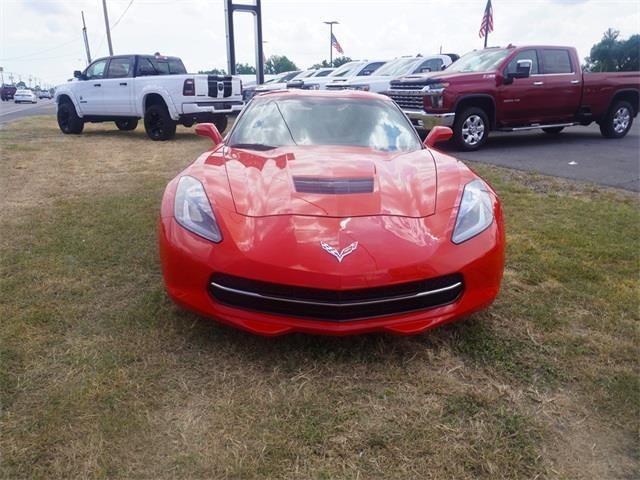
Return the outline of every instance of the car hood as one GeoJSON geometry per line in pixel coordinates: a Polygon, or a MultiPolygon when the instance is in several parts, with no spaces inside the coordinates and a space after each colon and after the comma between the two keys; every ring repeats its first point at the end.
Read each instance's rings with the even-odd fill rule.
{"type": "Polygon", "coordinates": [[[254,217],[278,215],[296,215],[340,217],[383,215],[411,217],[419,218],[431,215],[435,212],[437,173],[433,157],[427,149],[410,152],[383,152],[361,147],[327,146],[282,147],[264,152],[260,152],[224,147],[225,166],[236,212],[243,215],[254,217]]]}

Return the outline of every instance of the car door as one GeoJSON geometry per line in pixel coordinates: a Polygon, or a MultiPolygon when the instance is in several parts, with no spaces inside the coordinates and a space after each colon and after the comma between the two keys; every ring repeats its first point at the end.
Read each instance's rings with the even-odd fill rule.
{"type": "Polygon", "coordinates": [[[524,78],[514,78],[511,83],[504,83],[498,87],[496,101],[497,117],[504,126],[526,125],[545,122],[547,114],[547,101],[545,97],[545,92],[539,78],[540,69],[537,49],[527,49],[518,52],[509,59],[501,72],[506,80],[510,73],[516,73],[518,60],[531,60],[532,64],[530,77],[524,78]]]}
{"type": "Polygon", "coordinates": [[[133,91],[133,80],[134,63],[135,57],[131,56],[112,57],[108,66],[106,75],[102,82],[104,112],[108,115],[121,116],[129,116],[133,115],[133,105],[132,101],[133,91]]]}
{"type": "Polygon", "coordinates": [[[541,74],[534,77],[535,81],[544,92],[545,102],[545,108],[548,112],[547,121],[561,122],[573,121],[580,105],[582,91],[581,78],[581,71],[579,65],[574,65],[571,53],[567,48],[542,48],[538,51],[541,62],[541,74]]]}
{"type": "Polygon", "coordinates": [[[74,87],[81,110],[84,115],[99,115],[103,114],[103,93],[102,86],[109,58],[104,59],[100,59],[94,62],[85,70],[83,79],[78,81],[74,87]]]}

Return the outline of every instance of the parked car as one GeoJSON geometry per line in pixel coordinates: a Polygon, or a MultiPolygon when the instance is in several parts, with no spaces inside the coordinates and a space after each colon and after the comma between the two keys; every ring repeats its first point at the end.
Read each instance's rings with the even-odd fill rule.
{"type": "Polygon", "coordinates": [[[239,112],[243,107],[241,82],[239,78],[224,75],[188,74],[180,58],[155,55],[119,55],[96,60],[83,71],[74,72],[75,80],[58,86],[55,93],[58,123],[64,133],[81,133],[85,122],[98,122],[113,121],[119,130],[132,130],[136,128],[139,119],[143,119],[147,135],[153,140],[166,140],[173,137],[178,123],[188,127],[199,122],[214,122],[221,132],[227,127],[227,115],[239,112]]]}
{"type": "Polygon", "coordinates": [[[37,103],[37,97],[35,93],[31,90],[22,88],[24,89],[17,89],[15,93],[13,98],[15,103],[37,103]]]}
{"type": "Polygon", "coordinates": [[[353,61],[344,64],[326,76],[322,77],[316,77],[308,79],[303,79],[298,85],[289,85],[289,88],[298,88],[306,90],[322,90],[326,89],[326,85],[330,83],[342,82],[355,77],[365,77],[370,76],[379,68],[387,62],[385,61],[353,61]]]}
{"type": "Polygon", "coordinates": [[[302,72],[299,69],[294,71],[283,72],[273,78],[264,82],[263,84],[257,85],[252,85],[243,89],[243,100],[247,102],[255,95],[258,88],[281,83],[285,83],[294,78],[302,72]]]}
{"type": "Polygon", "coordinates": [[[505,48],[490,48],[468,53],[442,72],[406,76],[391,82],[391,89],[386,93],[396,101],[417,127],[427,129],[439,124],[453,127],[455,143],[463,150],[476,150],[486,142],[490,130],[513,131],[540,129],[549,134],[557,134],[568,126],[598,123],[602,135],[608,138],[619,138],[625,136],[638,112],[640,85],[640,72],[598,73],[583,73],[575,47],[533,46],[515,47],[511,45],[505,48]]]}
{"type": "Polygon", "coordinates": [[[282,90],[298,84],[302,82],[306,79],[326,76],[335,69],[324,68],[322,69],[310,69],[298,72],[295,76],[287,80],[269,82],[256,87],[255,94],[278,90],[282,90]]]}
{"type": "Polygon", "coordinates": [[[6,101],[13,100],[16,90],[17,90],[15,86],[11,85],[2,85],[1,89],[0,90],[0,96],[2,101],[6,101]]]}
{"type": "Polygon", "coordinates": [[[40,90],[38,93],[38,98],[41,99],[51,99],[52,97],[52,96],[49,90],[40,90]]]}
{"type": "Polygon", "coordinates": [[[210,137],[215,146],[169,182],[162,199],[159,231],[161,264],[167,292],[178,304],[231,325],[262,335],[278,335],[294,332],[341,335],[378,331],[413,335],[488,307],[499,292],[504,263],[505,236],[500,201],[491,187],[460,161],[431,149],[435,142],[452,136],[449,128],[435,129],[423,144],[409,121],[388,97],[367,92],[283,90],[253,98],[224,141],[214,125],[198,125],[196,133],[210,137]]]}
{"type": "Polygon", "coordinates": [[[392,60],[387,63],[374,72],[374,74],[365,78],[359,77],[353,77],[344,81],[333,82],[326,85],[327,90],[337,90],[348,89],[369,91],[377,93],[385,92],[389,89],[391,80],[397,77],[410,74],[440,71],[452,64],[459,56],[452,54],[439,55],[435,55],[408,57],[403,57],[392,60]]]}

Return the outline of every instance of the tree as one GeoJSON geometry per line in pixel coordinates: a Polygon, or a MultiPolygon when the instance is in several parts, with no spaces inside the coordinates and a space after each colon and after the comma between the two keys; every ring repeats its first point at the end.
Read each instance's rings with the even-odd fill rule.
{"type": "Polygon", "coordinates": [[[198,71],[198,74],[219,75],[226,75],[226,70],[222,69],[214,68],[210,70],[200,71],[198,71]]]}
{"type": "Polygon", "coordinates": [[[245,63],[246,64],[237,63],[236,66],[236,73],[239,74],[256,74],[256,70],[255,67],[245,63]]]}
{"type": "MultiPolygon", "coordinates": [[[[342,57],[338,57],[334,59],[333,60],[333,67],[339,67],[344,64],[352,61],[353,60],[349,57],[343,56],[342,57]]],[[[314,64],[314,65],[309,68],[315,69],[320,68],[327,68],[331,67],[331,66],[327,60],[324,60],[320,63],[314,64]]]]}
{"type": "Polygon", "coordinates": [[[590,56],[585,59],[586,65],[586,69],[597,72],[636,71],[640,69],[640,35],[636,34],[625,40],[619,40],[619,31],[609,28],[603,35],[601,41],[593,46],[590,52],[590,56]]]}
{"type": "Polygon", "coordinates": [[[295,63],[283,55],[271,55],[265,63],[265,74],[276,74],[289,71],[298,70],[298,68],[295,63]]]}

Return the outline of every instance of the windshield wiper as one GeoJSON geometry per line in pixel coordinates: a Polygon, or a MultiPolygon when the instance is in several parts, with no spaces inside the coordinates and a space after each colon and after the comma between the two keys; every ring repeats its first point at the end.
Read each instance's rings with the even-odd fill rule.
{"type": "Polygon", "coordinates": [[[277,148],[276,146],[267,145],[259,143],[239,143],[235,144],[229,145],[230,148],[249,149],[252,150],[269,150],[277,148]]]}

